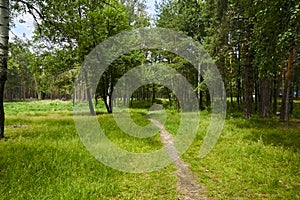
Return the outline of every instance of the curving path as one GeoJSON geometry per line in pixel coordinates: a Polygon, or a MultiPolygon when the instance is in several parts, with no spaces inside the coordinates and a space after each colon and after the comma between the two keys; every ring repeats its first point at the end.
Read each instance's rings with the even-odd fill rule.
{"type": "Polygon", "coordinates": [[[181,195],[177,198],[180,200],[207,200],[209,199],[205,196],[199,194],[199,192],[204,191],[205,191],[204,187],[198,184],[197,179],[195,174],[189,170],[189,164],[184,162],[179,156],[179,154],[173,143],[173,137],[158,120],[150,119],[148,114],[147,118],[151,121],[151,123],[159,128],[160,128],[160,137],[164,145],[168,147],[167,152],[170,158],[174,161],[174,165],[175,165],[177,169],[176,174],[178,180],[177,184],[177,188],[181,195]]]}

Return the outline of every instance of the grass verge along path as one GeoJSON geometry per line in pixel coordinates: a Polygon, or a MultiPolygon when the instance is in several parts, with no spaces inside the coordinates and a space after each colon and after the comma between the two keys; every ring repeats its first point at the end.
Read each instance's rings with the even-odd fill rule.
{"type": "Polygon", "coordinates": [[[205,200],[208,198],[204,196],[203,195],[199,195],[200,190],[204,190],[204,187],[200,186],[197,181],[194,174],[189,170],[189,165],[185,162],[179,157],[179,153],[173,143],[174,143],[173,137],[158,120],[150,119],[151,123],[160,128],[160,137],[162,141],[166,148],[168,154],[177,169],[176,174],[178,180],[177,185],[177,189],[179,190],[180,194],[179,199],[182,200],[205,200]]]}

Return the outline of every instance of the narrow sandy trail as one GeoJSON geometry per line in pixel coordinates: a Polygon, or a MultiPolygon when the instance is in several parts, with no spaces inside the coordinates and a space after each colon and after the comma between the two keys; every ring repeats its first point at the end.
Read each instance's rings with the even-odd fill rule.
{"type": "Polygon", "coordinates": [[[180,200],[207,200],[209,199],[205,196],[199,194],[200,191],[205,191],[204,187],[198,184],[197,179],[195,174],[189,170],[189,164],[184,162],[179,156],[179,154],[173,143],[173,137],[165,128],[159,121],[152,119],[148,118],[152,123],[153,124],[159,128],[160,128],[160,136],[161,140],[166,147],[167,145],[167,152],[170,158],[174,161],[174,165],[175,165],[177,169],[176,174],[178,180],[177,185],[177,187],[178,191],[182,194],[177,198],[180,200]]]}

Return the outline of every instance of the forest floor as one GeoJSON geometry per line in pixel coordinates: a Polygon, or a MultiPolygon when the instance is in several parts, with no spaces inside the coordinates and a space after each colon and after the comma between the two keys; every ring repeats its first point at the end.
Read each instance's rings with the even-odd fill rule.
{"type": "MultiPolygon", "coordinates": [[[[201,122],[195,140],[185,153],[174,164],[154,172],[136,174],[121,172],[110,168],[102,164],[89,153],[82,143],[76,131],[73,118],[71,102],[58,101],[21,102],[5,103],[6,113],[6,139],[0,141],[0,199],[146,199],[186,199],[190,198],[225,199],[300,199],[300,114],[300,103],[295,106],[294,118],[288,123],[282,123],[275,117],[268,119],[260,119],[257,115],[247,121],[235,113],[228,113],[221,137],[213,150],[205,158],[199,159],[199,151],[210,122],[210,113],[206,111],[201,112],[201,122]],[[189,197],[187,190],[191,192],[189,197]]],[[[165,131],[162,137],[158,134],[150,138],[144,139],[134,138],[123,133],[115,122],[113,116],[105,113],[104,106],[99,105],[98,112],[98,119],[101,126],[110,140],[123,149],[134,152],[152,152],[163,147],[163,141],[168,142],[177,131],[181,117],[179,113],[171,110],[167,112],[167,117],[163,127],[165,131]]],[[[147,109],[136,109],[131,109],[131,116],[137,124],[146,125],[150,123],[144,116],[148,113],[147,109]]]]}

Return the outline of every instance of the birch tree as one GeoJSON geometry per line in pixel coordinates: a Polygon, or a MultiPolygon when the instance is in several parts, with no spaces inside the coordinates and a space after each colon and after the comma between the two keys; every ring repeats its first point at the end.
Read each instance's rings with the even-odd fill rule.
{"type": "Polygon", "coordinates": [[[8,50],[9,30],[9,0],[1,0],[0,3],[0,138],[4,138],[4,124],[5,118],[3,102],[4,92],[5,83],[7,79],[7,66],[8,50]]]}

